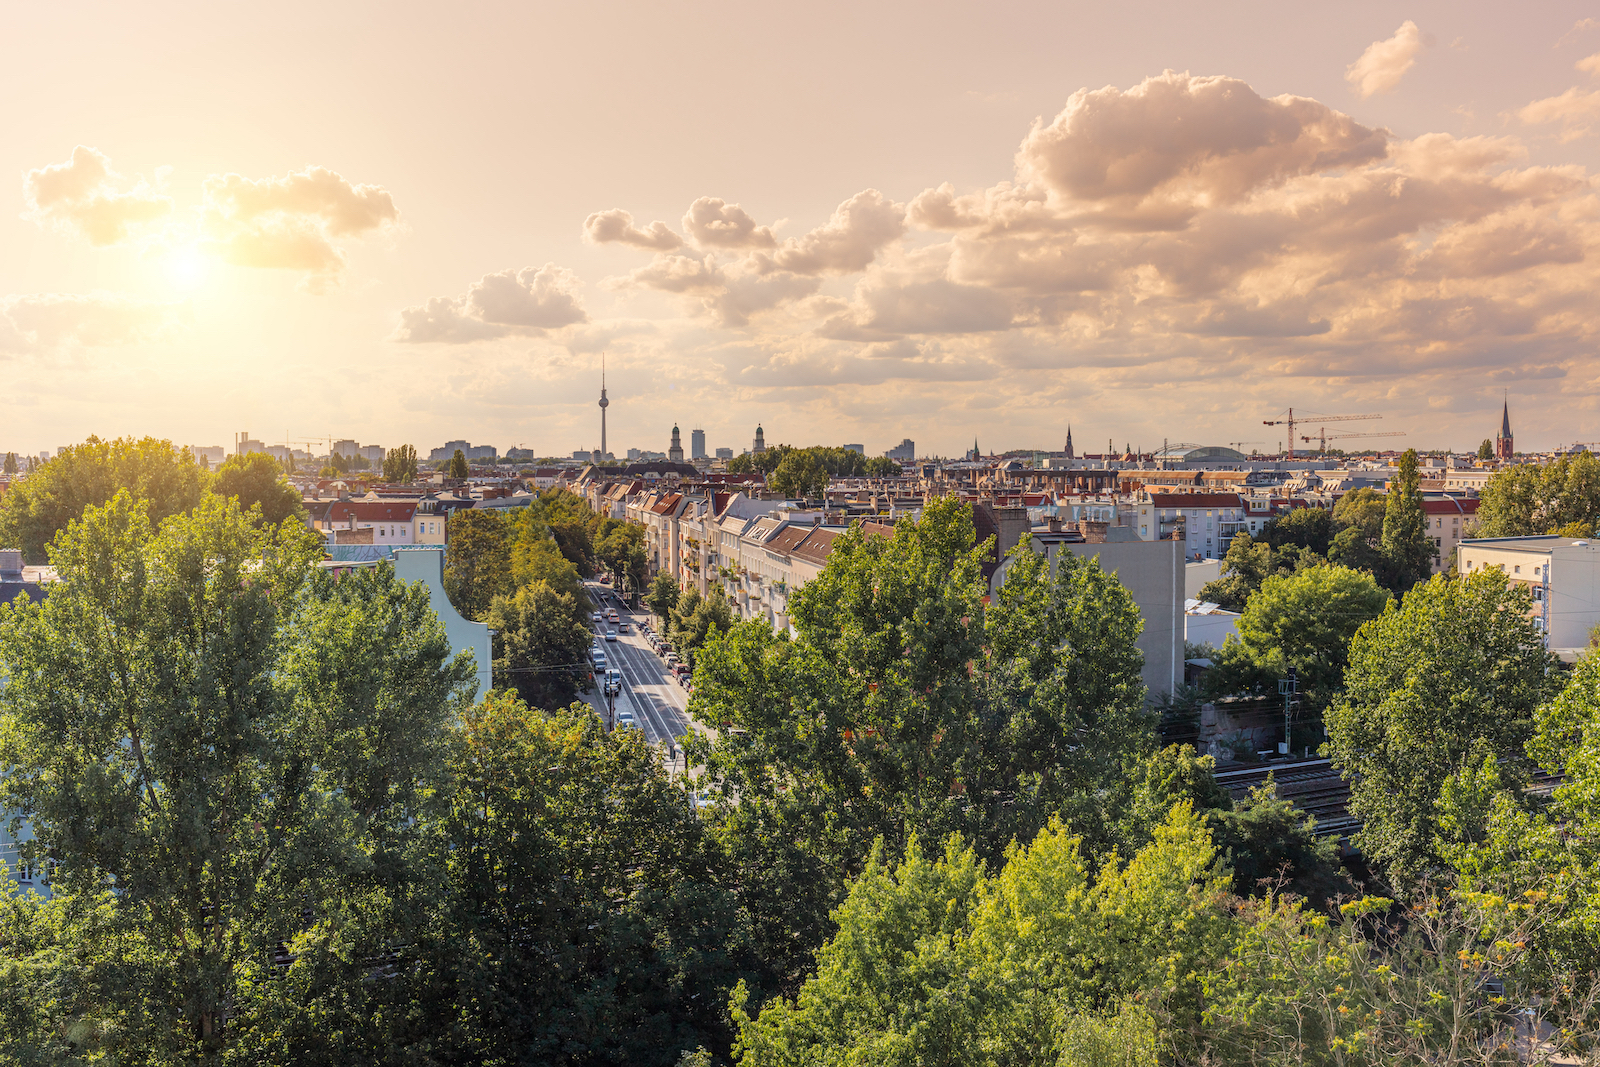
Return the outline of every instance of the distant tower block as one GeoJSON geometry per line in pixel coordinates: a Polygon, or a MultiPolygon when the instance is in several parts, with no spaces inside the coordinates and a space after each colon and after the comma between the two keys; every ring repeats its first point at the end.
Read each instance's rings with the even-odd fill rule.
{"type": "Polygon", "coordinates": [[[758,423],[753,443],[752,452],[757,453],[765,452],[766,448],[764,437],[764,432],[762,426],[758,423]]]}
{"type": "Polygon", "coordinates": [[[1497,458],[1504,460],[1511,460],[1514,456],[1514,440],[1509,421],[1508,400],[1504,402],[1501,429],[1497,436],[1495,449],[1497,458]]]}
{"type": "Polygon", "coordinates": [[[679,427],[674,425],[671,436],[671,443],[668,452],[668,458],[672,463],[683,463],[684,455],[681,440],[679,427]]]}
{"type": "Polygon", "coordinates": [[[691,430],[691,450],[690,455],[692,460],[701,460],[707,458],[705,430],[698,428],[691,430]]]}

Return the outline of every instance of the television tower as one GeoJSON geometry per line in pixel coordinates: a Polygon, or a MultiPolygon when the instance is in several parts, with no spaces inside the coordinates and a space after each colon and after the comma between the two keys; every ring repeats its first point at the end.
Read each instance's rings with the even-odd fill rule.
{"type": "Polygon", "coordinates": [[[606,408],[610,405],[606,395],[605,380],[605,356],[603,352],[602,359],[602,389],[598,405],[601,411],[601,422],[600,461],[604,462],[607,455],[606,426],[606,408]]]}

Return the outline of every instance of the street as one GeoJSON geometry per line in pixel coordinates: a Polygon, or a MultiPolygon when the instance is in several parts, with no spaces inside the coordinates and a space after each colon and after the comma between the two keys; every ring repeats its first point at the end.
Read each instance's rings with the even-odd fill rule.
{"type": "MultiPolygon", "coordinates": [[[[602,637],[609,624],[592,623],[605,649],[608,667],[622,671],[623,685],[613,704],[617,710],[630,709],[649,742],[657,743],[683,736],[691,729],[686,707],[688,694],[670,674],[662,660],[656,656],[638,630],[638,621],[649,619],[648,612],[631,612],[608,586],[593,581],[585,583],[591,600],[601,612],[616,607],[620,619],[629,624],[629,634],[619,634],[615,642],[605,642],[602,637]]],[[[584,697],[604,715],[606,699],[597,679],[597,688],[584,697]]]]}

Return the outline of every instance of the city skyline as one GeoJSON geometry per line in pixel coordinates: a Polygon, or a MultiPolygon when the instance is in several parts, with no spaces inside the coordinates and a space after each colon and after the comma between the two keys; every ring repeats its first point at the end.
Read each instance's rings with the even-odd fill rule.
{"type": "Polygon", "coordinates": [[[1260,422],[1285,409],[1377,413],[1411,445],[1467,450],[1493,434],[1505,388],[1530,451],[1600,438],[1600,380],[1589,370],[1600,314],[1593,306],[1600,227],[1593,177],[1600,164],[1600,26],[1576,3],[1519,11],[1432,4],[1319,12],[1034,4],[995,19],[928,20],[916,55],[891,46],[911,8],[820,6],[788,15],[698,3],[683,17],[643,7],[537,12],[504,6],[490,19],[418,29],[420,8],[393,7],[378,50],[353,56],[335,42],[369,26],[353,8],[332,14],[327,37],[301,41],[294,5],[271,27],[224,8],[148,25],[125,7],[19,10],[13,36],[29,44],[0,75],[13,100],[49,84],[49,107],[17,110],[0,150],[16,179],[0,231],[0,362],[7,374],[9,447],[52,450],[96,432],[218,444],[240,425],[419,444],[463,432],[556,456],[593,443],[593,379],[603,351],[613,380],[609,437],[660,450],[672,417],[704,427],[708,444],[746,441],[758,422],[788,444],[867,440],[880,453],[908,434],[931,453],[960,454],[976,432],[999,451],[1054,441],[1070,418],[1086,441],[1109,433],[1150,450],[1163,438],[1277,449],[1260,422]],[[636,32],[614,42],[620,70],[590,94],[578,41],[599,39],[622,11],[636,32]],[[789,79],[762,75],[811,69],[867,72],[796,94],[789,79]],[[483,103],[527,92],[562,105],[507,114],[483,103]],[[690,72],[672,58],[710,46],[723,66],[690,72]],[[717,100],[715,120],[689,101],[717,100]]]}

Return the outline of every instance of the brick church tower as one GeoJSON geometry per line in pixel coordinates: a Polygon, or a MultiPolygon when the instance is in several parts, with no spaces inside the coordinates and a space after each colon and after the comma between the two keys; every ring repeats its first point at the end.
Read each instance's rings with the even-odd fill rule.
{"type": "Polygon", "coordinates": [[[1503,460],[1509,460],[1513,458],[1514,452],[1513,436],[1509,421],[1508,400],[1503,408],[1502,426],[1496,439],[1495,448],[1496,457],[1503,460]]]}

